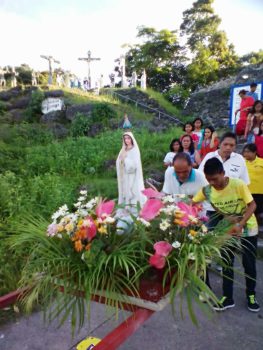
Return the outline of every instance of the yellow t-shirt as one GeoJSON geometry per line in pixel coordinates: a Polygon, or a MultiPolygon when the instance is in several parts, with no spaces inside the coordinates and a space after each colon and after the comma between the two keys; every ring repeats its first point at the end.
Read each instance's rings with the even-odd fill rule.
{"type": "MultiPolygon", "coordinates": [[[[201,202],[207,200],[217,208],[223,213],[227,215],[243,215],[245,211],[248,204],[254,200],[246,184],[240,179],[229,178],[229,182],[227,186],[222,190],[217,190],[211,186],[207,187],[208,191],[208,198],[204,194],[202,189],[193,197],[193,202],[201,202]]],[[[253,236],[257,234],[258,230],[256,218],[254,214],[249,218],[246,224],[243,231],[243,236],[253,236]]]]}
{"type": "Polygon", "coordinates": [[[250,185],[248,186],[251,193],[254,194],[263,194],[263,159],[258,157],[256,157],[254,161],[247,161],[246,159],[246,164],[248,171],[250,179],[250,185]]]}

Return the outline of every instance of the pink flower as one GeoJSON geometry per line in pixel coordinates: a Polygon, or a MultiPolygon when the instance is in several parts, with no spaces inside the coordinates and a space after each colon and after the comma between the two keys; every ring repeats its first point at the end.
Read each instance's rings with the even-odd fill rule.
{"type": "Polygon", "coordinates": [[[111,214],[114,208],[115,204],[116,203],[112,200],[108,201],[101,201],[98,205],[96,209],[96,214],[98,218],[104,218],[111,214]]]}
{"type": "Polygon", "coordinates": [[[53,223],[49,225],[47,231],[48,236],[52,236],[51,237],[55,235],[57,232],[57,224],[53,223]]]}
{"type": "Polygon", "coordinates": [[[162,256],[157,254],[155,254],[151,256],[149,260],[149,264],[158,269],[162,269],[165,265],[166,261],[165,262],[165,257],[162,256]]]}
{"type": "Polygon", "coordinates": [[[163,197],[164,195],[164,194],[157,191],[151,188],[148,188],[142,191],[141,192],[148,198],[159,198],[159,199],[163,197]]]}
{"type": "Polygon", "coordinates": [[[180,221],[180,226],[187,227],[193,220],[194,219],[198,220],[198,214],[200,210],[200,206],[195,206],[189,205],[184,202],[179,202],[178,201],[177,206],[182,214],[183,214],[183,216],[179,216],[175,221],[180,221]]]}
{"type": "Polygon", "coordinates": [[[178,202],[177,205],[180,210],[189,216],[189,215],[195,217],[197,217],[198,213],[200,210],[201,209],[197,206],[195,206],[189,205],[184,202],[178,202]]]}
{"type": "Polygon", "coordinates": [[[154,253],[164,257],[168,256],[170,252],[173,248],[171,244],[165,241],[160,241],[154,244],[154,248],[156,253],[154,253]]]}
{"type": "Polygon", "coordinates": [[[90,241],[95,237],[97,232],[97,228],[95,223],[92,217],[91,216],[87,216],[89,217],[86,217],[80,230],[83,232],[84,232],[86,238],[90,241]]]}
{"type": "Polygon", "coordinates": [[[148,199],[141,210],[139,216],[145,220],[148,221],[150,221],[156,217],[159,213],[160,209],[164,206],[162,202],[158,199],[148,199]]]}

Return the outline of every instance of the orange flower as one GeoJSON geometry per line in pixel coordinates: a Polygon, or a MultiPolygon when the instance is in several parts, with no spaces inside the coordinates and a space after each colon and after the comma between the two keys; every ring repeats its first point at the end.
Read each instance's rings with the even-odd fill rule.
{"type": "Polygon", "coordinates": [[[183,227],[187,226],[184,221],[179,219],[175,219],[174,222],[176,224],[180,226],[185,226],[183,227]]]}
{"type": "Polygon", "coordinates": [[[91,243],[90,243],[85,246],[85,250],[88,250],[86,251],[90,250],[91,246],[91,243]]]}
{"type": "Polygon", "coordinates": [[[75,250],[79,252],[83,250],[83,246],[81,240],[76,240],[74,245],[75,249],[75,250]]]}
{"type": "Polygon", "coordinates": [[[190,230],[189,233],[191,236],[195,237],[196,236],[198,232],[194,230],[190,230]]]}

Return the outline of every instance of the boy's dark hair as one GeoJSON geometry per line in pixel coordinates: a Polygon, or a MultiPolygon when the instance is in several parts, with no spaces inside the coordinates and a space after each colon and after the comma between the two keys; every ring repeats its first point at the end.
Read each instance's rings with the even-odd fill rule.
{"type": "Polygon", "coordinates": [[[201,121],[201,127],[202,127],[204,123],[203,124],[203,120],[199,117],[198,117],[194,119],[192,123],[194,125],[196,121],[201,121]]]}
{"type": "Polygon", "coordinates": [[[226,132],[221,136],[220,141],[221,144],[223,142],[225,138],[230,138],[234,139],[237,144],[237,138],[235,133],[228,131],[230,132],[226,132]]]}
{"type": "Polygon", "coordinates": [[[181,147],[181,143],[179,139],[176,138],[172,140],[169,147],[171,152],[175,151],[173,149],[174,142],[175,143],[179,143],[179,147],[181,147]]]}
{"type": "Polygon", "coordinates": [[[257,87],[257,83],[253,82],[250,84],[250,88],[253,87],[257,87]]]}
{"type": "Polygon", "coordinates": [[[205,175],[214,175],[219,174],[223,172],[224,172],[224,168],[222,163],[218,158],[214,157],[207,160],[204,166],[204,171],[205,175]]]}
{"type": "Polygon", "coordinates": [[[173,165],[175,161],[178,160],[185,160],[189,166],[192,166],[192,162],[190,156],[186,153],[182,152],[178,152],[180,153],[177,153],[173,159],[173,165]]]}
{"type": "Polygon", "coordinates": [[[257,148],[256,144],[250,143],[251,144],[246,144],[243,149],[242,153],[246,150],[251,151],[249,152],[255,153],[257,152],[257,148]]]}

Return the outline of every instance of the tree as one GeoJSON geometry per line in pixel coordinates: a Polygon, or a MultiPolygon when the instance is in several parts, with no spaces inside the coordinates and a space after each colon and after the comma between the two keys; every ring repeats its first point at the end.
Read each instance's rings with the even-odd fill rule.
{"type": "Polygon", "coordinates": [[[219,26],[222,20],[214,13],[212,6],[214,0],[197,0],[190,9],[183,12],[183,21],[180,27],[181,32],[181,36],[184,36],[186,40],[186,47],[192,58],[192,62],[188,65],[187,72],[188,82],[194,87],[212,82],[220,78],[226,77],[237,69],[237,61],[238,57],[235,53],[233,44],[228,44],[227,37],[225,31],[219,30],[219,26]]]}
{"type": "Polygon", "coordinates": [[[263,64],[263,50],[259,50],[258,52],[252,52],[242,56],[241,58],[240,56],[240,62],[243,64],[263,64]]]}
{"type": "Polygon", "coordinates": [[[145,68],[147,73],[147,81],[148,85],[160,91],[162,91],[170,86],[173,82],[181,80],[184,74],[184,67],[183,62],[184,60],[178,40],[176,32],[165,29],[158,31],[154,28],[141,26],[138,29],[137,37],[142,40],[142,43],[131,46],[126,56],[127,73],[130,77],[134,69],[139,75],[145,68]]]}

